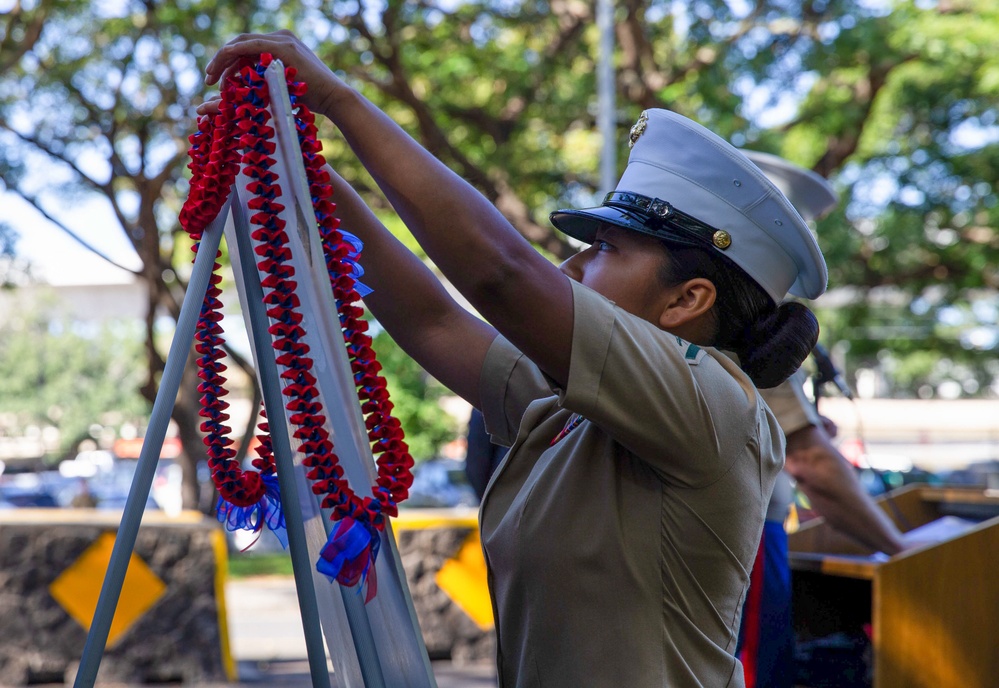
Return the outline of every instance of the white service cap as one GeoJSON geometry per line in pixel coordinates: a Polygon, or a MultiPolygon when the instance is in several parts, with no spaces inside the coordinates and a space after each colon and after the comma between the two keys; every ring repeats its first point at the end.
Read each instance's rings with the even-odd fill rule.
{"type": "Polygon", "coordinates": [[[833,210],[839,202],[839,196],[830,182],[816,172],[799,166],[779,156],[752,150],[743,149],[744,154],[765,173],[806,221],[810,222],[820,219],[833,210]]]}
{"type": "Polygon", "coordinates": [[[558,210],[551,214],[551,221],[559,230],[590,244],[601,224],[611,224],[665,239],[676,238],[694,241],[726,257],[742,269],[778,303],[789,293],[813,299],[825,291],[828,272],[821,252],[807,224],[781,191],[738,149],[694,121],[662,108],[645,111],[631,131],[632,149],[626,169],[617,186],[600,207],[578,210],[558,210]]]}

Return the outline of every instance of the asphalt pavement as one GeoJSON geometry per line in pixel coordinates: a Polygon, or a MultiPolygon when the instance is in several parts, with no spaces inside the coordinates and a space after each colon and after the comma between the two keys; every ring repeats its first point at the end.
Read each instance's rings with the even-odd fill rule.
{"type": "MultiPolygon", "coordinates": [[[[230,648],[236,667],[238,680],[234,683],[198,683],[199,688],[256,688],[262,686],[273,688],[311,688],[310,672],[295,586],[293,578],[281,576],[263,576],[229,580],[226,584],[226,603],[230,648]]],[[[457,665],[444,660],[432,663],[438,688],[495,688],[497,684],[495,668],[492,663],[457,665]]],[[[98,688],[145,688],[137,685],[98,681],[98,688]]],[[[327,665],[330,672],[330,688],[339,688],[332,665],[327,657],[327,665]]],[[[41,684],[35,688],[57,688],[64,684],[41,684]]]]}
{"type": "MultiPolygon", "coordinates": [[[[264,576],[229,580],[226,585],[226,601],[231,651],[236,662],[240,686],[273,686],[277,688],[306,688],[311,686],[305,643],[293,578],[280,576],[264,576]]],[[[448,662],[434,662],[433,667],[439,688],[491,688],[497,685],[495,669],[492,663],[459,666],[448,662]]],[[[332,688],[336,688],[335,674],[331,674],[332,688]]]]}

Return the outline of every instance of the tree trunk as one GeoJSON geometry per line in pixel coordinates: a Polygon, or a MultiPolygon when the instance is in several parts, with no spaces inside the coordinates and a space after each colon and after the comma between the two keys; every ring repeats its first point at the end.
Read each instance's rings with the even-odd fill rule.
{"type": "Polygon", "coordinates": [[[172,416],[175,423],[182,448],[178,461],[182,468],[182,504],[184,509],[199,509],[201,505],[200,492],[201,488],[197,475],[197,463],[207,459],[200,429],[199,404],[197,392],[197,382],[196,373],[192,373],[193,365],[188,365],[172,416]]]}

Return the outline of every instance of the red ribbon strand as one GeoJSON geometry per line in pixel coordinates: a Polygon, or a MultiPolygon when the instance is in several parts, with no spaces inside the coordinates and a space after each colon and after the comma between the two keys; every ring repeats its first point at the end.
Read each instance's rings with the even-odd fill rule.
{"type": "MultiPolygon", "coordinates": [[[[316,568],[342,584],[352,586],[369,582],[367,600],[374,596],[374,565],[386,516],[396,516],[411,487],[413,463],[399,421],[391,415],[392,405],[358,304],[366,288],[356,280],[363,272],[358,263],[361,246],[357,238],[340,230],[315,124],[315,116],[298,100],[305,92],[306,84],[294,81],[294,69],[285,70],[301,151],[332,290],[372,453],[377,456],[378,478],[370,496],[359,497],[347,483],[332,445],[307,343],[285,223],[279,215],[285,208],[274,159],[276,148],[268,108],[270,98],[263,72],[273,59],[264,54],[257,65],[245,67],[222,87],[219,113],[213,118],[204,118],[190,139],[191,190],[180,216],[181,224],[195,242],[194,252],[206,226],[219,213],[240,168],[248,179],[251,237],[264,293],[263,297],[290,422],[314,493],[321,496],[321,507],[332,510],[333,529],[316,568]]],[[[212,479],[221,496],[217,515],[230,529],[243,528],[258,531],[265,525],[280,533],[285,527],[276,485],[276,470],[266,416],[258,426],[260,443],[252,470],[244,470],[236,461],[226,414],[223,339],[219,276],[214,273],[203,303],[196,336],[204,437],[212,479]]]]}

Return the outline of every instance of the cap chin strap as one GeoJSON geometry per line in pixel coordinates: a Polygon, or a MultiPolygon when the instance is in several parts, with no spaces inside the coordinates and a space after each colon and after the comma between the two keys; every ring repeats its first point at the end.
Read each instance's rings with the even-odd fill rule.
{"type": "Polygon", "coordinates": [[[677,209],[667,201],[642,195],[637,193],[624,191],[612,191],[606,195],[602,205],[626,211],[632,214],[637,213],[643,223],[650,233],[661,235],[665,238],[679,233],[683,236],[694,239],[701,243],[723,251],[732,245],[732,237],[728,232],[714,228],[692,216],[677,209]]]}

